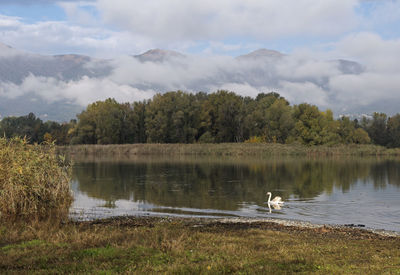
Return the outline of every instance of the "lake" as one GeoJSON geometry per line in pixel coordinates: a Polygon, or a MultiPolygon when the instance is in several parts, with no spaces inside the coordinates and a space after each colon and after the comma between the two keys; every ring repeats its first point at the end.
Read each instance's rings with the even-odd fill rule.
{"type": "Polygon", "coordinates": [[[368,228],[382,229],[400,231],[400,159],[360,158],[280,158],[260,159],[248,158],[170,157],[139,157],[134,159],[80,160],[73,165],[73,179],[71,183],[75,199],[71,212],[71,217],[77,219],[92,219],[123,215],[162,215],[206,217],[243,217],[291,219],[326,224],[347,224],[364,225],[368,228]],[[281,196],[285,203],[280,209],[268,205],[266,192],[272,192],[272,196],[281,196]]]}

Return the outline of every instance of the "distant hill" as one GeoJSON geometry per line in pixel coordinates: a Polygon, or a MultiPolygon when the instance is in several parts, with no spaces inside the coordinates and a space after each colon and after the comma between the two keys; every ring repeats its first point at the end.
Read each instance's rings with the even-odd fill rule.
{"type": "MultiPolygon", "coordinates": [[[[116,85],[111,85],[114,94],[119,92],[118,87],[123,87],[120,93],[126,93],[126,87],[136,88],[138,93],[143,90],[151,90],[164,92],[176,89],[195,91],[213,91],[220,87],[234,90],[237,85],[244,87],[248,86],[253,87],[261,92],[268,92],[265,87],[271,87],[270,91],[278,86],[281,80],[290,81],[294,78],[303,77],[300,81],[306,81],[325,88],[328,80],[320,77],[291,75],[283,76],[279,70],[291,57],[274,50],[261,49],[233,58],[217,59],[197,57],[196,58],[173,51],[158,49],[153,49],[138,55],[124,57],[132,67],[122,67],[119,60],[112,60],[93,58],[89,56],[72,54],[60,55],[40,55],[22,51],[0,43],[0,118],[11,115],[18,116],[34,112],[39,118],[60,121],[68,121],[74,118],[85,106],[78,104],[79,96],[67,94],[63,95],[58,94],[50,100],[39,96],[36,89],[43,89],[41,85],[30,89],[24,81],[30,77],[38,77],[51,80],[45,81],[46,89],[51,89],[51,84],[57,81],[62,82],[67,91],[70,82],[89,81],[96,83],[106,80],[116,85]],[[113,75],[115,71],[120,72],[124,70],[125,78],[113,75]],[[145,66],[146,72],[142,71],[140,66],[145,66]],[[22,93],[18,88],[24,85],[22,93]],[[152,63],[156,66],[146,66],[152,63]],[[157,70],[152,72],[153,67],[157,70]]],[[[363,66],[356,62],[345,60],[332,60],[330,61],[319,61],[332,66],[342,74],[361,74],[364,70],[363,66]]],[[[85,96],[87,84],[79,85],[80,95],[85,96]]],[[[92,87],[90,99],[96,100],[97,91],[92,87]]],[[[107,95],[103,90],[102,98],[107,95]]],[[[308,63],[306,59],[301,63],[308,63]]],[[[50,95],[48,90],[45,95],[50,95]]]]}
{"type": "MultiPolygon", "coordinates": [[[[67,55],[63,55],[47,56],[21,51],[0,43],[0,82],[7,83],[12,83],[18,85],[22,83],[24,79],[30,75],[41,77],[51,77],[62,81],[79,80],[84,76],[91,77],[104,77],[110,74],[111,70],[107,60],[94,59],[88,56],[71,54],[67,55]]],[[[44,99],[37,96],[34,93],[14,98],[9,98],[2,96],[0,92],[0,116],[3,117],[13,115],[18,116],[33,112],[43,119],[49,119],[61,121],[68,121],[76,115],[83,107],[63,99],[50,103],[44,99]]]]}
{"type": "Polygon", "coordinates": [[[151,50],[145,52],[145,53],[138,55],[134,55],[135,58],[142,62],[164,62],[170,60],[174,58],[185,58],[186,56],[178,52],[166,50],[157,49],[153,49],[151,50]]]}
{"type": "Polygon", "coordinates": [[[285,56],[285,55],[279,52],[274,50],[262,49],[258,49],[258,50],[251,52],[247,54],[243,55],[237,57],[238,60],[259,59],[261,58],[263,59],[267,58],[272,59],[279,59],[285,56]]]}
{"type": "Polygon", "coordinates": [[[78,55],[73,54],[65,55],[46,56],[19,51],[0,43],[0,81],[7,81],[15,83],[21,83],[24,78],[31,74],[38,76],[52,77],[67,80],[79,79],[84,75],[91,77],[98,77],[105,76],[110,73],[110,68],[106,66],[106,61],[102,60],[94,59],[88,56],[78,55]],[[89,62],[98,63],[98,67],[85,67],[89,62]]]}

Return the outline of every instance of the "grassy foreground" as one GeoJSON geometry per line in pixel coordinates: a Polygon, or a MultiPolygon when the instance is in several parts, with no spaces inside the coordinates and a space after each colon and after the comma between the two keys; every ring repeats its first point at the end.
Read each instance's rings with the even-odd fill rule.
{"type": "Polygon", "coordinates": [[[323,145],[319,146],[309,146],[297,144],[280,144],[248,143],[222,143],[220,144],[136,144],[114,145],[85,145],[63,146],[57,147],[58,153],[78,157],[96,156],[109,157],[125,157],[145,155],[177,155],[226,156],[256,156],[260,157],[279,156],[374,156],[400,156],[400,148],[390,149],[381,146],[371,145],[343,145],[327,146],[323,145]]]}
{"type": "Polygon", "coordinates": [[[238,273],[243,274],[264,274],[272,272],[276,274],[289,274],[293,273],[308,274],[400,274],[400,238],[379,236],[369,232],[355,229],[334,229],[330,228],[306,229],[284,226],[269,222],[241,223],[223,223],[213,220],[209,221],[154,218],[122,218],[118,219],[89,222],[69,223],[57,226],[48,224],[0,226],[0,273],[45,273],[102,274],[125,273],[147,274],[151,273],[208,274],[238,273]]]}

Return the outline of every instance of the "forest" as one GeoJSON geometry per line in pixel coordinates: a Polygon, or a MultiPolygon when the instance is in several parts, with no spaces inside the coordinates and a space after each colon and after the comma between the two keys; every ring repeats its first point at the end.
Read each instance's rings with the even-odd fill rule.
{"type": "Polygon", "coordinates": [[[50,121],[43,121],[32,113],[19,117],[4,117],[0,123],[0,134],[5,137],[27,137],[30,143],[53,142],[58,145],[91,144],[167,143],[221,143],[244,142],[271,143],[298,143],[306,145],[365,144],[375,144],[391,148],[400,147],[400,113],[390,117],[383,113],[374,113],[371,118],[351,119],[345,116],[335,119],[331,110],[321,111],[317,106],[305,103],[292,106],[285,98],[274,92],[258,94],[257,98],[243,97],[232,92],[222,90],[217,92],[208,94],[203,92],[189,93],[178,91],[156,94],[152,99],[130,103],[119,103],[111,98],[89,104],[86,109],[69,122],[61,123],[50,121]]]}

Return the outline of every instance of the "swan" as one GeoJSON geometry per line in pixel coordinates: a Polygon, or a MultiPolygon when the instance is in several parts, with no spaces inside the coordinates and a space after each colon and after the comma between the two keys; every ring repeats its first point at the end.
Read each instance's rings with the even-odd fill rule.
{"type": "Polygon", "coordinates": [[[283,209],[280,207],[284,204],[280,203],[282,204],[274,204],[268,203],[269,213],[272,213],[272,209],[273,208],[275,210],[279,210],[283,209]],[[272,206],[272,208],[270,207],[272,206]]]}
{"type": "Polygon", "coordinates": [[[268,204],[277,205],[283,204],[285,202],[283,202],[281,197],[277,196],[273,199],[271,201],[271,196],[272,196],[271,192],[268,192],[267,195],[269,195],[268,202],[268,204]]]}

